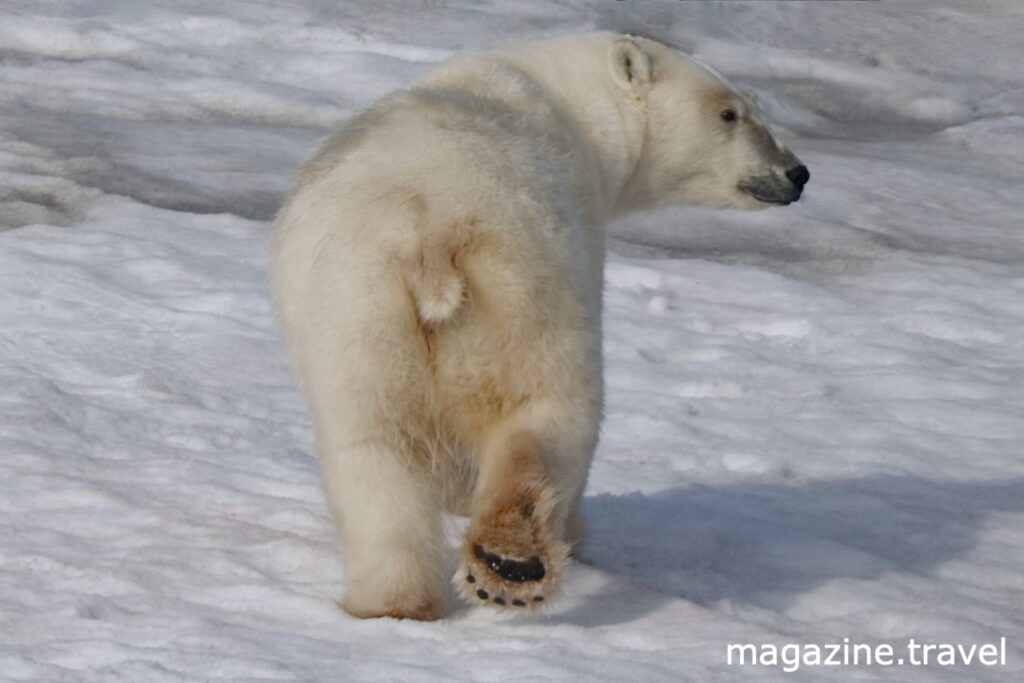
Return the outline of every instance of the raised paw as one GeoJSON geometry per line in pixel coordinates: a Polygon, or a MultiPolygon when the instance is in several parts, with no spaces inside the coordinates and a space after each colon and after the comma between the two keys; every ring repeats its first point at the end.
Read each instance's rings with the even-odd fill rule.
{"type": "Polygon", "coordinates": [[[537,609],[553,594],[569,552],[568,545],[562,541],[553,526],[552,506],[546,495],[530,491],[506,500],[507,505],[494,507],[489,513],[475,518],[468,531],[462,549],[460,566],[453,580],[458,591],[467,600],[501,609],[537,609]]]}

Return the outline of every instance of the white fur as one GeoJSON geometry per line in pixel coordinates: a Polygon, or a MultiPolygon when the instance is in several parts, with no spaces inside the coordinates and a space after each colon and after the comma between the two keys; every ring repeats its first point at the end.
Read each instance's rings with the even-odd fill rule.
{"type": "Polygon", "coordinates": [[[578,529],[575,513],[597,438],[602,402],[601,301],[606,221],[614,215],[660,201],[751,208],[759,203],[735,188],[741,176],[779,164],[722,127],[718,105],[726,100],[742,110],[750,127],[761,126],[749,104],[701,67],[652,41],[601,33],[563,38],[518,49],[451,59],[410,89],[391,94],[328,140],[306,167],[274,225],[274,286],[283,327],[312,413],[328,497],[344,544],[348,589],[345,605],[353,614],[433,617],[443,610],[441,573],[444,565],[438,518],[443,506],[468,510],[477,477],[485,490],[513,435],[527,431],[542,444],[547,476],[555,488],[562,528],[578,529]]]}

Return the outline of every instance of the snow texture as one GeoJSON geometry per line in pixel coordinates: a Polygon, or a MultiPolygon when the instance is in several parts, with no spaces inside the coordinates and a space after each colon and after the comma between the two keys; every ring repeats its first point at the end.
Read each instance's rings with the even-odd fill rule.
{"type": "Polygon", "coordinates": [[[5,0],[0,18],[0,679],[10,681],[614,680],[631,681],[780,680],[780,668],[726,665],[725,644],[807,642],[1009,642],[1003,667],[801,669],[792,680],[1024,681],[1024,72],[1021,68],[1024,4],[1013,2],[788,3],[348,1],[186,0],[122,1],[5,0]],[[590,538],[568,573],[563,599],[535,619],[458,606],[444,622],[357,621],[336,608],[345,581],[312,450],[310,425],[274,326],[265,275],[268,223],[302,160],[334,125],[449,55],[595,27],[631,31],[672,42],[749,90],[813,174],[804,202],[759,213],[663,210],[615,224],[606,288],[607,419],[584,505],[590,538]]]}

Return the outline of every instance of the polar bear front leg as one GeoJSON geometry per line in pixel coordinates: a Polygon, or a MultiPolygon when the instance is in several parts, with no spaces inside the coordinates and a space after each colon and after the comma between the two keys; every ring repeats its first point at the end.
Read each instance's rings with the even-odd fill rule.
{"type": "Polygon", "coordinates": [[[384,441],[369,440],[321,455],[327,496],[342,539],[347,589],[341,606],[352,615],[363,618],[384,617],[433,620],[444,616],[443,568],[444,564],[439,508],[426,477],[410,453],[402,452],[401,447],[384,441]]]}
{"type": "Polygon", "coordinates": [[[545,455],[545,444],[534,432],[516,431],[499,440],[485,455],[474,501],[473,512],[460,554],[460,565],[454,580],[457,591],[468,600],[503,608],[535,609],[553,595],[572,548],[572,540],[568,522],[573,513],[585,480],[590,453],[580,452],[571,463],[560,463],[553,448],[545,455]]]}

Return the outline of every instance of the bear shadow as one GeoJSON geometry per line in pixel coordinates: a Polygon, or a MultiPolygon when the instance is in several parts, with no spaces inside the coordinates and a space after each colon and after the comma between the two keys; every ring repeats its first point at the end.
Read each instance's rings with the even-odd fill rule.
{"type": "Polygon", "coordinates": [[[836,579],[869,580],[898,572],[925,577],[945,563],[968,553],[976,544],[977,533],[990,513],[1024,511],[1024,479],[993,483],[941,482],[903,476],[877,476],[812,482],[803,485],[776,483],[686,487],[656,494],[594,495],[583,500],[588,534],[579,561],[612,577],[600,591],[551,620],[585,626],[626,623],[653,611],[676,597],[707,607],[724,602],[781,611],[803,593],[836,579]]]}

